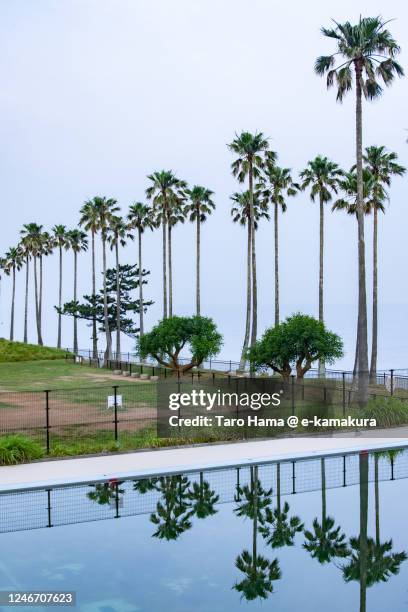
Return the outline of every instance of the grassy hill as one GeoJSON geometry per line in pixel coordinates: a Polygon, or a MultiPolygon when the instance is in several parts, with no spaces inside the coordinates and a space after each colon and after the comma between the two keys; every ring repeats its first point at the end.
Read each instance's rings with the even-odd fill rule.
{"type": "Polygon", "coordinates": [[[0,338],[0,363],[30,361],[61,359],[65,357],[67,351],[48,347],[22,343],[20,342],[13,342],[0,338]]]}

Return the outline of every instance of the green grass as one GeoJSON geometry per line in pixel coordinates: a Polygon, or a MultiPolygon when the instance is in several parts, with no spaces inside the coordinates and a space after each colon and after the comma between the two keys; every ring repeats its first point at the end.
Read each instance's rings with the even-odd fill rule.
{"type": "Polygon", "coordinates": [[[113,375],[110,370],[78,365],[71,360],[60,359],[58,360],[29,361],[9,363],[0,363],[0,391],[31,391],[49,389],[75,389],[87,387],[94,388],[103,385],[107,386],[117,384],[135,385],[140,384],[136,379],[133,383],[127,378],[121,378],[113,375]]]}
{"type": "Polygon", "coordinates": [[[41,458],[44,454],[43,450],[40,444],[34,440],[25,436],[18,434],[12,434],[10,435],[2,436],[0,439],[0,465],[11,465],[28,462],[41,458]]]}
{"type": "Polygon", "coordinates": [[[46,360],[61,359],[65,357],[66,351],[64,350],[48,347],[22,343],[20,342],[13,342],[0,338],[0,362],[21,362],[41,360],[46,360]]]}

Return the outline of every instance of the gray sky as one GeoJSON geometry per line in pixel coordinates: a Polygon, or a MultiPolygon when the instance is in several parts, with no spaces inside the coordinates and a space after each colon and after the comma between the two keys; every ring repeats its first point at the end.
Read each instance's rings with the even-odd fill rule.
{"type": "MultiPolygon", "coordinates": [[[[226,146],[237,130],[263,131],[278,154],[280,163],[298,172],[318,153],[325,154],[347,168],[354,162],[354,96],[336,105],[335,96],[312,71],[315,57],[333,51],[332,41],[323,38],[318,28],[335,20],[357,20],[360,13],[397,19],[388,26],[402,45],[408,34],[408,5],[400,1],[354,1],[277,2],[269,0],[173,0],[0,0],[0,101],[2,213],[0,253],[17,242],[22,223],[36,221],[48,228],[59,222],[74,227],[82,201],[99,194],[117,198],[125,212],[131,202],[143,199],[149,172],[170,168],[191,184],[200,183],[216,191],[217,211],[203,228],[203,313],[213,316],[226,339],[222,357],[237,359],[243,334],[245,298],[245,231],[231,222],[229,195],[240,187],[230,173],[231,155],[226,146]]],[[[406,234],[407,219],[406,178],[393,181],[389,210],[380,221],[380,367],[407,367],[406,284],[407,273],[406,234]]],[[[303,193],[290,201],[288,211],[281,219],[281,283],[282,317],[298,309],[317,315],[318,283],[318,208],[303,193]]],[[[327,325],[345,338],[347,354],[341,365],[352,365],[356,309],[356,221],[327,208],[325,266],[327,325]]],[[[398,153],[401,162],[408,166],[406,99],[408,84],[407,78],[397,81],[378,102],[364,104],[364,145],[383,144],[398,153]]],[[[174,301],[177,314],[188,314],[194,311],[194,227],[189,223],[174,232],[174,301]]],[[[259,331],[273,323],[273,226],[265,222],[258,231],[259,331]]],[[[146,318],[149,327],[161,316],[161,234],[146,235],[144,264],[152,273],[146,296],[157,301],[146,318]]],[[[57,299],[57,256],[46,261],[45,343],[56,342],[56,318],[52,308],[57,299]]],[[[0,335],[8,336],[10,282],[2,284],[0,335]]],[[[18,275],[16,336],[23,338],[23,274],[18,275]]],[[[85,254],[80,261],[80,293],[90,292],[90,258],[85,254]]],[[[65,299],[72,298],[72,257],[65,257],[65,299]]],[[[367,221],[368,288],[371,292],[371,220],[367,221]]],[[[72,320],[64,321],[64,345],[72,345],[72,320]]],[[[136,247],[131,244],[123,251],[123,261],[134,262],[136,247]]],[[[80,345],[89,347],[90,330],[81,324],[80,345]]],[[[408,69],[404,48],[399,60],[408,69]]],[[[35,342],[35,329],[31,324],[31,340],[35,342]]],[[[124,347],[132,349],[132,341],[125,340],[124,347]]]]}

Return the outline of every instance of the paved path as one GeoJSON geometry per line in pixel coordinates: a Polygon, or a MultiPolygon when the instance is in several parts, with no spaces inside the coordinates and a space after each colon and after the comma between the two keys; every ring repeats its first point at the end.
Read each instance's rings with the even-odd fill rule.
{"type": "Polygon", "coordinates": [[[376,437],[364,437],[360,434],[353,437],[348,434],[329,438],[317,437],[297,437],[274,440],[206,445],[190,447],[166,449],[92,457],[45,461],[15,466],[0,467],[0,491],[24,488],[41,488],[45,486],[91,482],[112,478],[170,473],[231,466],[245,463],[306,458],[321,454],[334,454],[395,446],[408,445],[408,428],[402,428],[393,431],[399,437],[391,437],[389,432],[375,432],[376,437]],[[389,437],[380,437],[381,433],[389,437]]]}

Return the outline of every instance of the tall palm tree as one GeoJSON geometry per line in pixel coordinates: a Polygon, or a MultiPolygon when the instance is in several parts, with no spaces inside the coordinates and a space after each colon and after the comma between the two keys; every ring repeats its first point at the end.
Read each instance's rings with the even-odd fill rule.
{"type": "Polygon", "coordinates": [[[287,209],[286,198],[288,197],[295,196],[300,187],[292,179],[289,168],[282,168],[276,165],[274,159],[269,158],[265,165],[262,177],[262,194],[266,201],[272,203],[274,214],[274,250],[275,272],[275,325],[278,325],[280,321],[279,298],[279,245],[278,214],[280,208],[284,213],[287,209]]]}
{"type": "Polygon", "coordinates": [[[136,202],[130,206],[127,218],[129,222],[129,227],[137,230],[138,238],[138,260],[139,282],[139,335],[141,338],[144,334],[144,316],[143,293],[143,275],[142,252],[142,236],[145,230],[149,229],[153,231],[156,225],[153,216],[152,209],[148,206],[140,202],[136,202]]]}
{"type": "MultiPolygon", "coordinates": [[[[344,174],[343,178],[338,182],[343,195],[335,201],[332,207],[332,211],[339,210],[344,210],[349,214],[357,215],[357,176],[356,171],[352,169],[350,172],[344,174]]],[[[369,214],[372,207],[372,199],[374,183],[374,179],[368,168],[364,166],[363,171],[363,198],[364,214],[369,214]]],[[[355,358],[353,372],[355,376],[358,372],[359,338],[358,329],[357,328],[355,358]]],[[[380,192],[377,188],[377,199],[380,199],[380,192]]],[[[385,192],[383,192],[382,199],[385,200],[385,192]]]]}
{"type": "Polygon", "coordinates": [[[327,72],[327,88],[337,84],[337,100],[341,102],[353,85],[353,70],[356,90],[356,150],[357,196],[358,245],[358,265],[359,287],[358,314],[358,365],[359,401],[361,405],[365,405],[368,398],[368,357],[366,280],[363,191],[363,154],[362,131],[362,98],[371,100],[379,97],[382,92],[380,80],[387,86],[391,85],[395,75],[403,76],[403,69],[394,59],[401,49],[386,27],[387,23],[379,17],[360,18],[355,26],[348,22],[342,24],[335,22],[335,28],[322,28],[323,35],[336,41],[337,50],[334,54],[319,57],[315,63],[315,72],[322,77],[327,72]],[[341,58],[341,63],[336,66],[337,58],[341,58]]]}
{"type": "Polygon", "coordinates": [[[269,216],[267,212],[267,206],[259,198],[258,192],[255,192],[252,202],[254,221],[253,226],[250,221],[251,215],[251,198],[248,190],[240,193],[236,192],[230,198],[234,204],[231,210],[232,219],[234,223],[238,223],[243,226],[247,226],[247,275],[246,308],[246,319],[244,340],[240,360],[240,370],[244,370],[247,362],[247,352],[249,344],[251,319],[251,290],[252,268],[251,264],[252,252],[252,227],[256,230],[258,226],[258,222],[262,218],[269,220],[269,216]]]}
{"type": "Polygon", "coordinates": [[[62,316],[61,312],[62,304],[62,292],[63,270],[63,249],[67,250],[69,247],[66,225],[58,224],[52,228],[54,244],[57,249],[58,247],[59,257],[59,280],[58,303],[58,323],[57,344],[57,348],[61,348],[62,336],[62,316]]]}
{"type": "Polygon", "coordinates": [[[104,318],[104,326],[106,338],[105,361],[112,359],[112,342],[109,322],[108,303],[106,273],[107,275],[106,248],[107,236],[110,223],[112,218],[118,213],[120,209],[115,199],[98,196],[96,196],[90,201],[95,208],[96,213],[95,222],[95,227],[101,233],[102,251],[103,277],[104,318]]]}
{"type": "Polygon", "coordinates": [[[12,299],[11,304],[10,327],[10,336],[9,334],[10,341],[14,341],[14,324],[15,302],[16,275],[16,271],[18,271],[22,268],[23,262],[23,253],[20,247],[11,247],[5,254],[3,262],[3,269],[7,275],[12,275],[12,299]]]}
{"type": "Polygon", "coordinates": [[[133,235],[131,234],[127,225],[121,217],[117,216],[112,216],[109,225],[107,236],[108,241],[112,249],[115,250],[116,276],[116,359],[121,360],[121,340],[120,336],[121,332],[121,327],[120,280],[119,246],[125,246],[127,238],[133,239],[133,235]]]}
{"type": "MultiPolygon", "coordinates": [[[[299,174],[302,180],[301,187],[304,190],[310,187],[310,197],[313,202],[318,198],[319,202],[320,210],[319,243],[319,321],[324,322],[324,204],[332,200],[332,194],[337,192],[339,185],[339,180],[342,176],[343,172],[336,163],[323,156],[319,155],[312,160],[308,162],[307,167],[299,174]]],[[[319,360],[319,376],[325,376],[325,361],[319,360]]]]}
{"type": "Polygon", "coordinates": [[[372,346],[370,366],[370,382],[375,383],[377,371],[378,335],[378,211],[384,212],[383,200],[385,188],[390,186],[392,175],[401,176],[407,171],[405,167],[397,163],[398,157],[395,152],[388,152],[384,146],[370,146],[365,149],[363,157],[364,163],[371,173],[373,180],[373,184],[371,206],[373,213],[373,292],[372,315],[372,346]]]}
{"type": "Polygon", "coordinates": [[[185,208],[185,212],[190,214],[189,218],[191,222],[196,223],[196,313],[199,317],[201,311],[200,263],[201,255],[201,224],[206,221],[208,214],[209,216],[216,207],[212,198],[213,193],[210,189],[197,185],[186,191],[189,201],[185,208]]]}
{"type": "MultiPolygon", "coordinates": [[[[261,172],[265,159],[265,155],[269,147],[268,141],[264,136],[262,132],[252,134],[248,132],[243,132],[234,138],[234,140],[227,146],[234,154],[238,156],[231,165],[233,175],[237,177],[239,182],[243,183],[248,177],[249,207],[249,222],[251,226],[251,265],[252,287],[252,325],[250,335],[250,344],[251,348],[255,344],[257,337],[257,288],[256,257],[254,203],[254,181],[260,177],[261,172]]],[[[273,162],[274,154],[270,151],[270,161],[273,162]]]]}
{"type": "MultiPolygon", "coordinates": [[[[95,251],[95,237],[100,228],[99,221],[99,208],[94,200],[87,200],[80,209],[80,216],[79,225],[83,227],[88,232],[91,234],[91,254],[92,276],[92,295],[96,296],[96,274],[95,251]]],[[[98,338],[96,316],[93,316],[92,323],[92,334],[93,356],[94,360],[98,358],[98,338]]]]}
{"type": "Polygon", "coordinates": [[[153,207],[157,222],[162,225],[162,249],[163,283],[163,319],[167,318],[168,314],[167,272],[167,227],[169,218],[170,210],[176,206],[179,206],[185,198],[186,182],[177,178],[171,170],[167,171],[164,170],[155,172],[147,177],[152,183],[146,190],[147,199],[152,201],[153,207]]]}
{"type": "MultiPolygon", "coordinates": [[[[42,225],[33,222],[24,225],[20,233],[22,237],[21,241],[26,251],[26,263],[28,262],[27,253],[33,258],[34,270],[34,281],[35,303],[36,324],[37,332],[37,341],[39,345],[43,344],[41,331],[39,301],[39,291],[38,282],[37,263],[40,253],[42,247],[41,243],[42,225]]],[[[26,285],[28,285],[28,266],[27,264],[26,285]]],[[[25,330],[24,336],[26,339],[26,328],[25,330]]],[[[27,311],[25,316],[27,316],[27,311]]]]}
{"type": "Polygon", "coordinates": [[[24,236],[19,243],[18,247],[21,251],[23,259],[25,263],[25,287],[24,310],[24,323],[23,342],[26,343],[28,342],[28,304],[29,282],[29,265],[31,257],[31,249],[24,236]]]}
{"type": "MultiPolygon", "coordinates": [[[[87,250],[88,246],[88,240],[86,232],[78,229],[74,229],[67,232],[67,237],[69,248],[74,252],[74,292],[73,299],[76,304],[77,301],[77,265],[78,253],[87,250]]],[[[74,326],[73,345],[74,353],[78,353],[78,344],[77,321],[77,317],[74,315],[74,326]]]]}
{"type": "Polygon", "coordinates": [[[42,337],[42,315],[43,293],[43,258],[52,254],[54,246],[52,238],[48,232],[42,232],[39,238],[40,243],[38,256],[39,258],[39,300],[38,304],[39,316],[39,324],[42,337]]]}
{"type": "Polygon", "coordinates": [[[172,262],[172,228],[179,223],[184,223],[185,219],[185,209],[181,206],[181,202],[173,198],[170,200],[172,204],[168,212],[167,228],[168,230],[168,269],[169,291],[168,289],[169,300],[168,305],[169,317],[173,316],[173,276],[172,269],[173,271],[172,262]]]}

